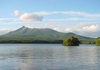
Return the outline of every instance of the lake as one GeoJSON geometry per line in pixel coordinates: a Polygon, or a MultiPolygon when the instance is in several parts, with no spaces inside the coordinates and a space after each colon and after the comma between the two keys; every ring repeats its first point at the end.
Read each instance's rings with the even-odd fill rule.
{"type": "Polygon", "coordinates": [[[0,70],[100,70],[100,47],[98,47],[94,45],[83,45],[72,47],[63,46],[60,44],[0,44],[0,70]]]}

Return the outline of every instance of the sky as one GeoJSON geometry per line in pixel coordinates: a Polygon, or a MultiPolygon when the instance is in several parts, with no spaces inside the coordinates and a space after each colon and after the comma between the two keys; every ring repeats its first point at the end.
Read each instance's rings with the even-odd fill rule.
{"type": "Polygon", "coordinates": [[[77,34],[80,35],[91,37],[100,37],[100,0],[0,0],[0,35],[4,34],[17,29],[23,26],[25,26],[31,28],[50,28],[58,31],[67,33],[68,32],[72,32],[77,34]]]}

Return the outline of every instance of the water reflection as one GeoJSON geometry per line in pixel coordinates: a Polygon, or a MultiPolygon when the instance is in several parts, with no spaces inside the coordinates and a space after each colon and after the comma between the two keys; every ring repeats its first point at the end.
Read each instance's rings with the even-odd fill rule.
{"type": "MultiPolygon", "coordinates": [[[[100,48],[97,48],[97,47],[75,47],[74,49],[73,47],[69,47],[67,48],[66,53],[69,53],[67,54],[68,56],[66,57],[68,61],[67,62],[66,64],[68,63],[68,67],[70,67],[72,69],[72,65],[74,67],[74,70],[76,68],[76,70],[79,69],[80,70],[80,69],[84,69],[84,70],[99,70],[100,68],[97,67],[99,64],[98,64],[98,60],[100,58],[100,56],[98,57],[99,54],[96,52],[100,50],[100,48]],[[98,49],[99,49],[99,50],[98,49]]],[[[100,52],[99,53],[100,53],[100,52]]]]}
{"type": "Polygon", "coordinates": [[[43,45],[36,44],[38,45],[34,45],[30,44],[32,45],[11,45],[9,46],[10,47],[4,48],[6,46],[3,46],[3,48],[2,47],[2,45],[0,48],[3,49],[4,49],[4,51],[1,50],[0,53],[0,70],[99,70],[100,62],[99,64],[100,58],[99,60],[100,56],[100,50],[99,52],[100,48],[98,47],[81,47],[83,46],[77,47],[64,47],[60,45],[45,45],[41,44],[43,45]]]}

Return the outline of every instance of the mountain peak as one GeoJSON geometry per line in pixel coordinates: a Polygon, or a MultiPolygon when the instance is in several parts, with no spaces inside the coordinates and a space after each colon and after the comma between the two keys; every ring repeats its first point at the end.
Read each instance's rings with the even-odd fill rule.
{"type": "MultiPolygon", "coordinates": [[[[24,26],[20,27],[23,29],[24,27],[24,29],[29,27],[24,26]]],[[[19,29],[20,29],[20,28],[19,27],[19,29]]]]}
{"type": "Polygon", "coordinates": [[[20,27],[23,28],[25,28],[25,26],[20,27]]]}
{"type": "Polygon", "coordinates": [[[17,31],[22,31],[28,28],[24,26],[22,26],[22,27],[16,30],[17,31]]]}

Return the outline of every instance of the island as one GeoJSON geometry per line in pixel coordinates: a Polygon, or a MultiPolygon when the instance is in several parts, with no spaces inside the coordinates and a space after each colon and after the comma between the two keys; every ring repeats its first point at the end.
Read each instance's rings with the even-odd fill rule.
{"type": "Polygon", "coordinates": [[[99,36],[96,40],[96,46],[100,46],[100,38],[99,36]]]}
{"type": "Polygon", "coordinates": [[[73,36],[69,36],[66,38],[65,39],[63,42],[63,45],[66,46],[79,46],[80,42],[81,41],[77,40],[79,39],[73,36]]]}

